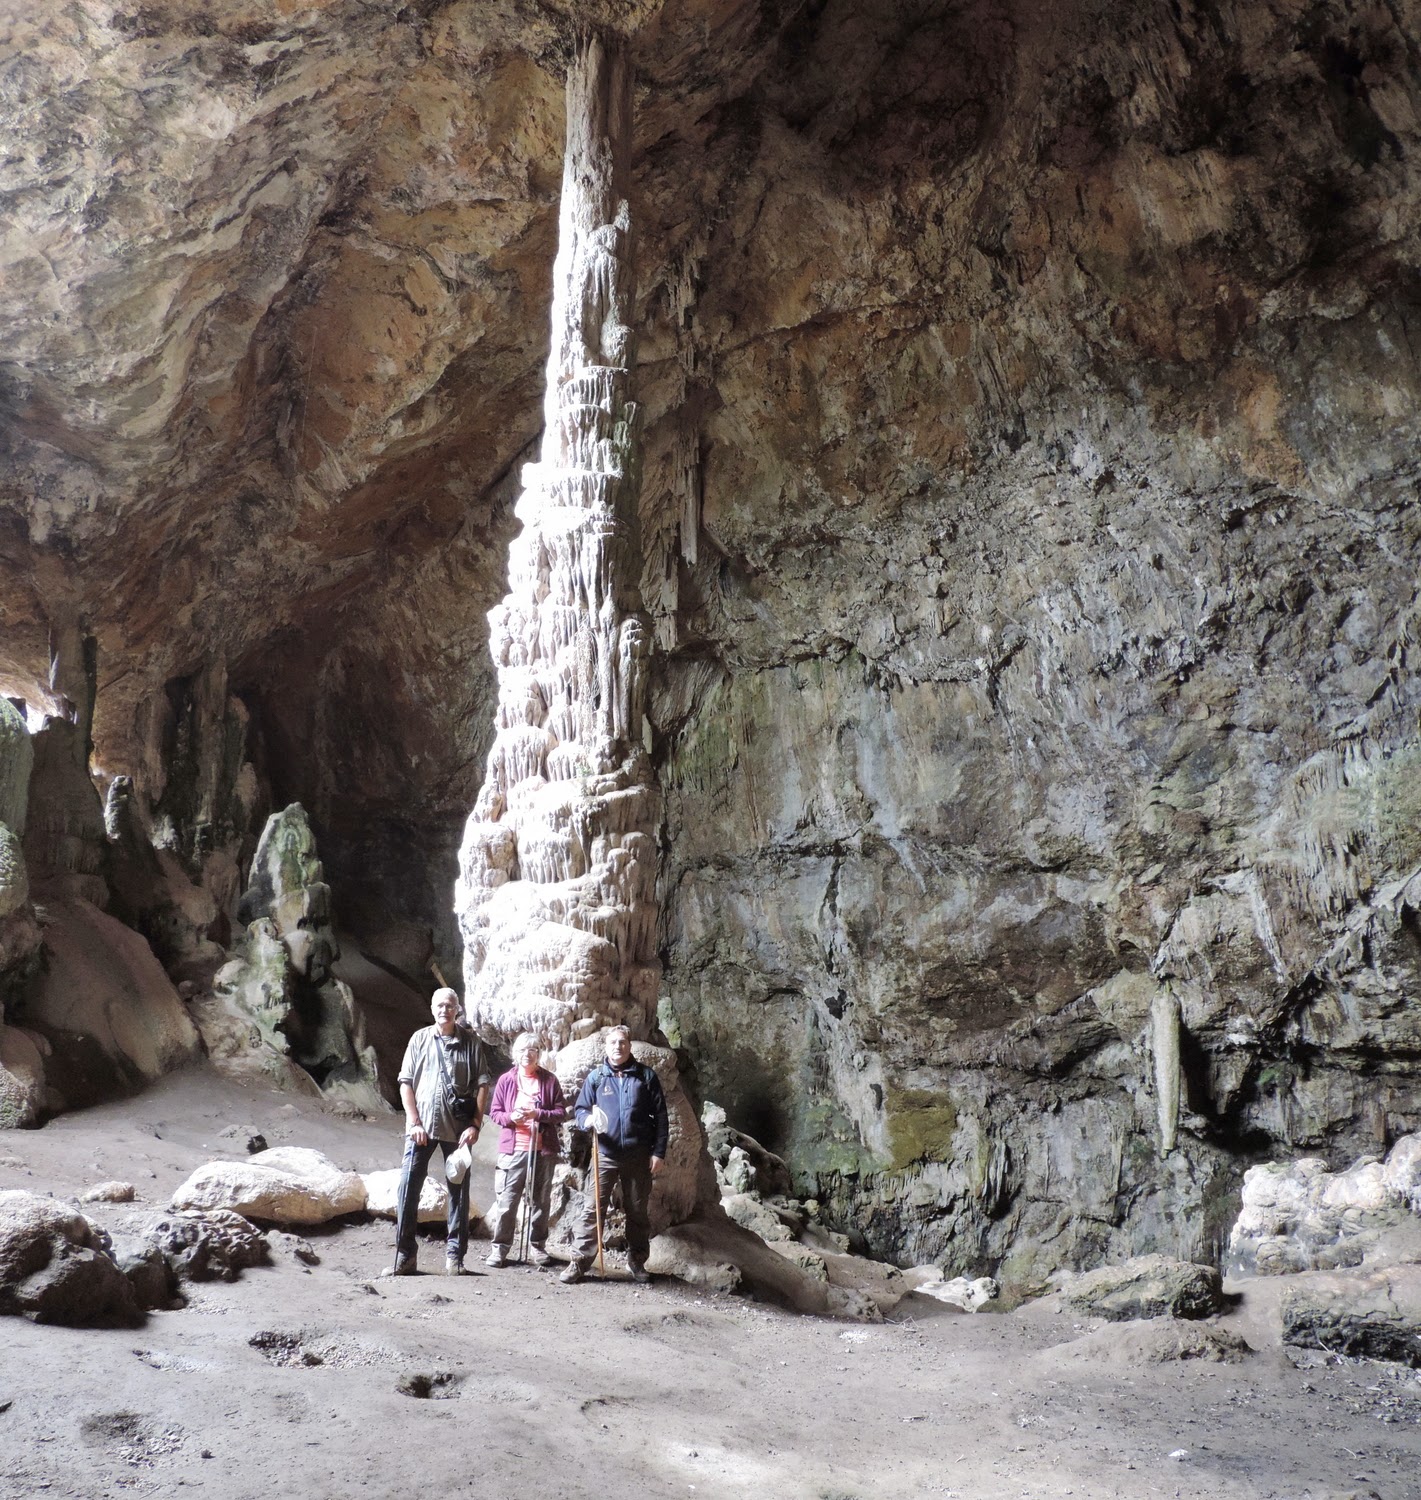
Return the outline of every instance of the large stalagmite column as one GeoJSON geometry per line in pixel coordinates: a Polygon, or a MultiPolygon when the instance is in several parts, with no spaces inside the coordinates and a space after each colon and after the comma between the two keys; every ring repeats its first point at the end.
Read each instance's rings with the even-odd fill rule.
{"type": "Polygon", "coordinates": [[[496,731],[480,796],[465,829],[455,901],[465,946],[466,1008],[475,1027],[505,1033],[539,1030],[555,1047],[619,1021],[643,1039],[654,1030],[659,968],[655,946],[655,836],[659,798],[644,743],[644,704],[650,637],[639,595],[637,410],[629,399],[634,291],[629,190],[631,71],[621,43],[594,36],[579,45],[567,82],[567,131],[541,459],[526,466],[516,513],[524,527],[510,552],[509,593],[489,617],[499,688],[496,731]]]}

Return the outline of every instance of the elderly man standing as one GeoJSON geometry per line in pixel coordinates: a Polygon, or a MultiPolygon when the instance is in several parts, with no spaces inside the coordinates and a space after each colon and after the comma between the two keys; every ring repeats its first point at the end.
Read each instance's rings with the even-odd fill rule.
{"type": "Polygon", "coordinates": [[[629,1267],[633,1281],[644,1283],[651,1280],[644,1266],[650,1250],[649,1213],[652,1180],[662,1169],[668,1145],[668,1114],[660,1080],[653,1069],[632,1059],[630,1031],[624,1025],[611,1028],[605,1034],[606,1063],[597,1065],[584,1081],[574,1110],[578,1128],[595,1131],[599,1189],[595,1214],[589,1211],[576,1242],[572,1259],[560,1279],[571,1284],[582,1280],[596,1253],[597,1222],[605,1218],[608,1201],[617,1182],[621,1183],[626,1222],[629,1267]]]}
{"type": "MultiPolygon", "coordinates": [[[[417,1274],[417,1232],[419,1198],[436,1145],[441,1148],[445,1161],[461,1145],[473,1145],[479,1135],[491,1078],[480,1042],[470,1028],[459,1025],[460,1002],[454,989],[440,988],[430,1000],[434,1024],[416,1031],[408,1042],[398,1080],[406,1118],[406,1141],[397,1213],[394,1275],[417,1274]]],[[[463,1274],[468,1237],[469,1182],[466,1172],[457,1184],[449,1184],[445,1272],[451,1275],[463,1274]]]]}

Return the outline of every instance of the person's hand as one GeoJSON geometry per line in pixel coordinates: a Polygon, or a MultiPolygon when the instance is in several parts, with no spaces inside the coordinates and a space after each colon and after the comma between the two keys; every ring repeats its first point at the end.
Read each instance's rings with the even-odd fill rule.
{"type": "Polygon", "coordinates": [[[472,1146],[478,1139],[481,1127],[476,1124],[466,1128],[459,1137],[459,1146],[472,1146]]]}
{"type": "Polygon", "coordinates": [[[663,1158],[653,1155],[650,1159],[650,1172],[653,1177],[657,1176],[662,1170],[664,1166],[664,1162],[663,1158]]]}
{"type": "Polygon", "coordinates": [[[609,1119],[605,1112],[600,1106],[594,1105],[589,1114],[589,1123],[592,1130],[599,1134],[603,1134],[607,1132],[609,1125],[609,1119]]]}
{"type": "Polygon", "coordinates": [[[416,1124],[408,1127],[407,1134],[416,1145],[422,1147],[427,1145],[429,1141],[428,1133],[422,1125],[416,1124]]]}

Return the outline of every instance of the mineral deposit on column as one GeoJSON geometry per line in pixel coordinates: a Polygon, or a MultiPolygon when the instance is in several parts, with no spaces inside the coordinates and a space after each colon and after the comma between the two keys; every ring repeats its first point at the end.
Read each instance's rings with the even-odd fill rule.
{"type": "Polygon", "coordinates": [[[638,592],[637,490],[639,485],[637,411],[629,396],[634,292],[628,199],[631,71],[620,45],[594,37],[580,46],[567,79],[567,136],[545,400],[545,428],[539,461],[525,466],[517,514],[524,528],[510,550],[509,594],[491,613],[491,646],[499,682],[496,731],[480,796],[465,829],[455,902],[465,945],[466,1007],[474,1026],[498,1032],[540,1031],[556,1046],[618,1021],[645,1037],[654,1023],[659,971],[655,947],[655,837],[659,798],[644,743],[644,706],[650,637],[638,592]]]}

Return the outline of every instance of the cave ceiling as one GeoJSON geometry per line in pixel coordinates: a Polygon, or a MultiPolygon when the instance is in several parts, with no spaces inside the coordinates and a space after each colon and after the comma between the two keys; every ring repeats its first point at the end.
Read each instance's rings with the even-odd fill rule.
{"type": "MultiPolygon", "coordinates": [[[[97,763],[112,772],[139,765],[144,706],[168,682],[222,662],[231,689],[262,709],[270,755],[321,826],[384,819],[452,841],[480,777],[490,698],[484,613],[501,593],[519,469],[537,437],[562,146],[562,72],[574,24],[608,24],[632,38],[637,84],[646,590],[668,661],[658,718],[674,730],[723,674],[861,654],[881,681],[989,677],[1012,654],[1008,599],[1111,541],[1111,510],[1155,506],[1129,543],[1186,572],[1169,495],[1246,518],[1280,495],[1340,506],[1359,483],[1400,482],[1414,467],[1403,426],[1414,406],[1416,7],[1360,4],[974,3],[696,0],[581,6],[523,3],[38,3],[0,22],[0,678],[41,703],[51,628],[78,620],[98,638],[97,763]],[[985,667],[970,633],[995,634],[985,667]]],[[[1409,543],[1379,547],[1403,574],[1409,543]]]]}

